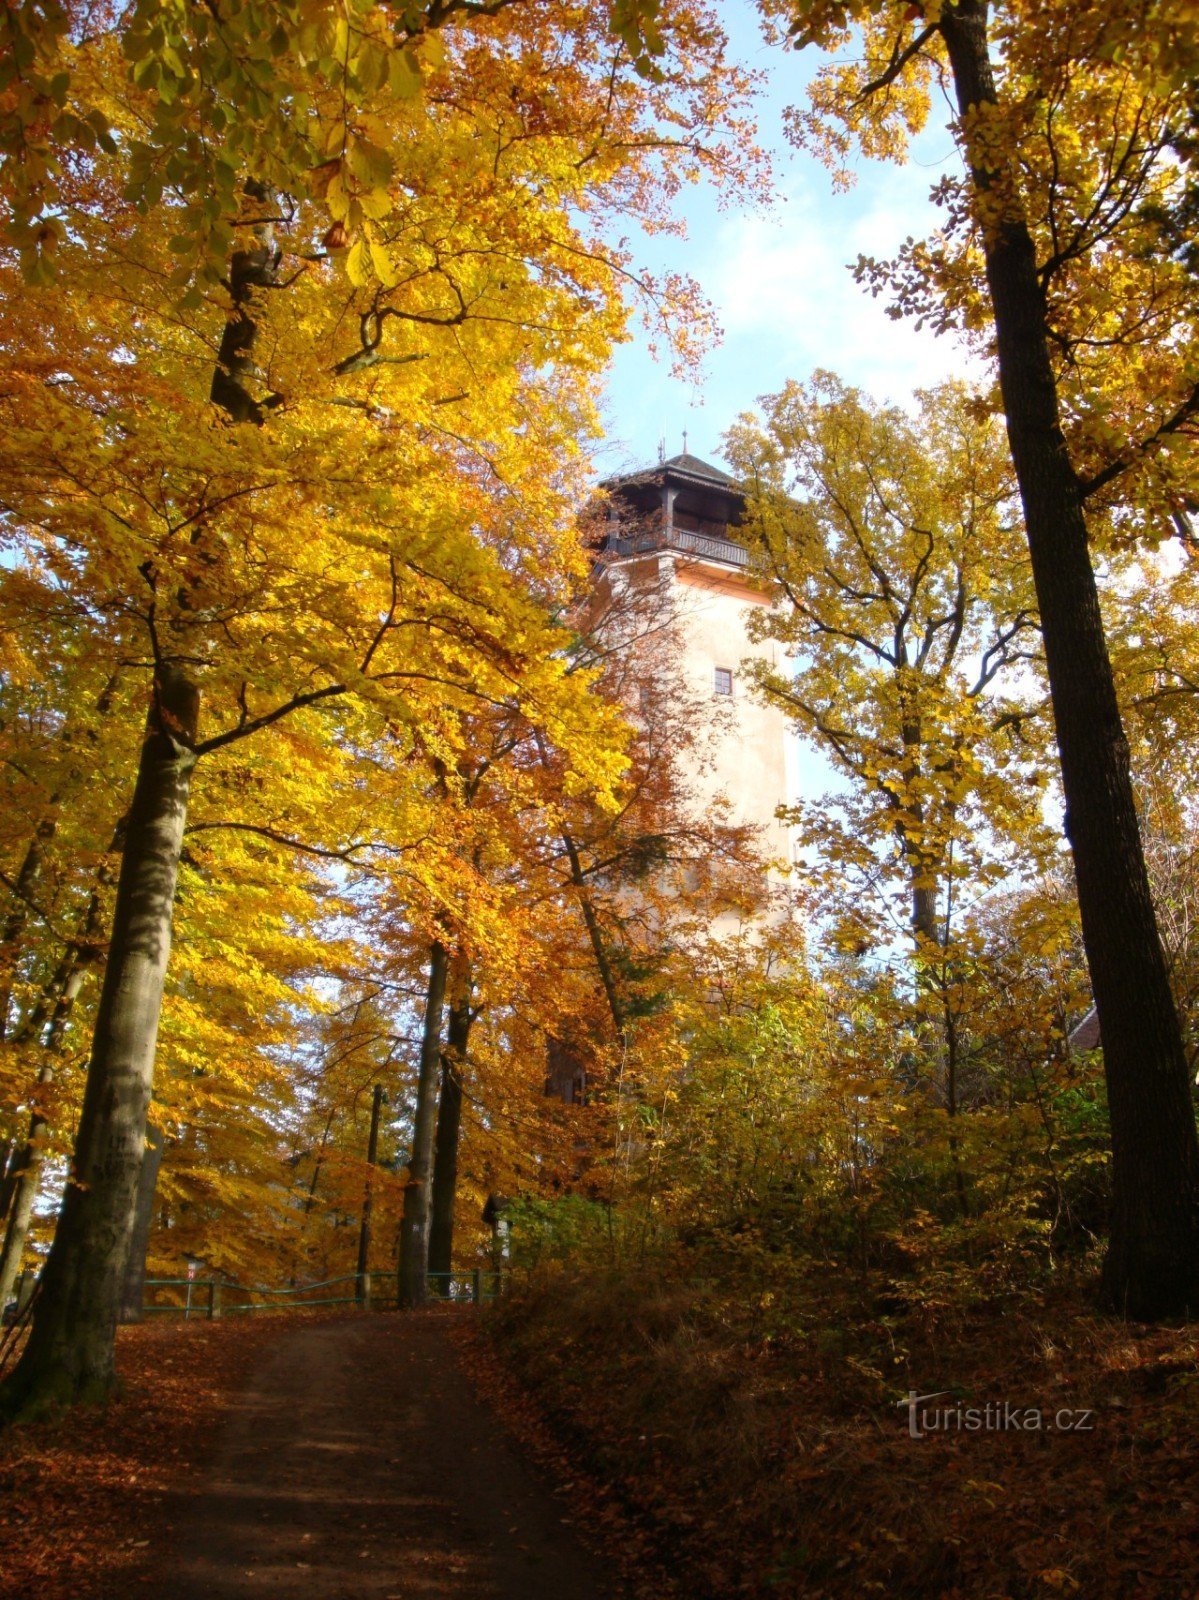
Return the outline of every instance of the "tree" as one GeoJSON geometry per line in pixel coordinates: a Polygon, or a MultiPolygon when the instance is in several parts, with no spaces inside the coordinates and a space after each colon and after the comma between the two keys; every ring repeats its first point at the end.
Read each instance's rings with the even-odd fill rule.
{"type": "Polygon", "coordinates": [[[757,687],[793,715],[796,726],[852,784],[851,798],[826,797],[808,823],[854,902],[844,939],[888,942],[890,928],[872,928],[870,908],[892,844],[902,866],[916,955],[932,958],[948,943],[952,894],[983,890],[1013,850],[1026,866],[1035,833],[1039,758],[1036,613],[1013,514],[1006,462],[992,420],[964,388],[952,384],[917,396],[917,416],[876,405],[829,374],[817,374],[808,388],[794,383],[765,401],[764,422],[746,418],[730,436],[729,453],[751,495],[745,532],[778,601],[757,620],[759,634],[784,644],[795,670],[757,668],[757,687]]]}
{"type": "MultiPolygon", "coordinates": [[[[249,149],[229,129],[239,78],[212,90],[155,34],[150,6],[77,43],[52,26],[50,50],[71,54],[69,82],[47,93],[111,92],[114,136],[93,149],[74,110],[55,123],[50,141],[81,140],[83,154],[61,163],[54,203],[63,221],[40,224],[37,249],[57,240],[54,283],[35,261],[28,319],[13,331],[4,465],[13,467],[9,525],[85,612],[120,614],[134,628],[150,701],[71,1183],[28,1346],[3,1395],[8,1410],[104,1392],[111,1379],[112,1329],[141,1157],[177,870],[195,763],[310,711],[332,747],[359,748],[390,726],[410,749],[422,735],[452,760],[468,708],[513,699],[555,738],[581,788],[611,786],[622,757],[599,736],[584,682],[563,672],[557,631],[532,593],[562,579],[578,561],[560,513],[573,482],[572,454],[591,417],[589,382],[626,317],[624,261],[587,232],[606,207],[658,214],[663,199],[653,177],[663,151],[698,171],[714,159],[727,91],[718,36],[681,6],[673,24],[678,59],[652,81],[633,75],[605,15],[563,18],[526,8],[441,7],[433,20],[472,26],[441,51],[427,38],[405,56],[409,77],[373,111],[318,90],[312,108],[322,171],[312,184],[288,184],[312,153],[264,108],[249,149]],[[221,169],[212,189],[196,190],[184,169],[164,173],[191,207],[158,202],[152,148],[138,134],[169,102],[183,108],[174,136],[187,162],[221,169]],[[223,277],[189,259],[201,225],[223,277]],[[686,97],[662,133],[669,83],[686,97]],[[137,64],[127,79],[116,65],[118,41],[137,64]]],[[[281,20],[285,67],[303,77],[313,48],[325,60],[329,41],[294,13],[281,20]]],[[[309,114],[288,91],[284,118],[309,114]]],[[[388,22],[384,7],[363,7],[373,26],[388,22]]]]}
{"type": "MultiPolygon", "coordinates": [[[[927,7],[872,0],[847,8],[822,0],[766,0],[765,12],[781,20],[797,45],[835,46],[861,24],[866,60],[825,68],[815,87],[807,132],[830,131],[843,150],[855,136],[869,154],[896,154],[927,114],[929,91],[944,73],[953,87],[968,183],[945,188],[958,248],[910,248],[892,272],[901,307],[940,304],[940,322],[992,327],[1002,404],[1022,504],[1044,641],[1085,945],[1102,1032],[1112,1128],[1114,1211],[1102,1291],[1107,1306],[1151,1318],[1199,1305],[1199,1148],[1183,1049],[1141,847],[1128,755],[1091,564],[1087,501],[1101,508],[1127,472],[1133,491],[1178,441],[1185,450],[1199,395],[1181,349],[1193,348],[1195,298],[1185,263],[1153,259],[1186,172],[1174,155],[1191,122],[1186,80],[1196,52],[1194,21],[1175,27],[1170,8],[1145,0],[1112,7],[967,0],[927,7]],[[1168,306],[1183,318],[1170,334],[1169,372],[1151,356],[1168,306]],[[1101,351],[1111,354],[1114,380],[1080,395],[1073,381],[1092,377],[1101,351]],[[1116,436],[1088,434],[1080,422],[1109,410],[1116,436]],[[1151,382],[1121,384],[1138,368],[1151,382]],[[1088,358],[1070,373],[1077,352],[1088,358]]],[[[1159,478],[1159,501],[1176,492],[1177,468],[1159,478]]]]}
{"type": "Polygon", "coordinates": [[[443,1014],[450,955],[441,940],[434,940],[429,951],[428,979],[419,1062],[408,1181],[402,1218],[398,1270],[398,1296],[401,1307],[412,1308],[425,1304],[427,1296],[427,1276],[429,1260],[429,1233],[432,1211],[431,1200],[437,1119],[438,1087],[441,1066],[443,1014]]]}
{"type": "MultiPolygon", "coordinates": [[[[431,1183],[431,1212],[428,1263],[429,1271],[435,1274],[450,1274],[453,1266],[455,1215],[458,1181],[458,1162],[464,1090],[471,1030],[476,1016],[471,1004],[472,983],[469,967],[460,963],[454,981],[441,1066],[441,1075],[437,1109],[434,1165],[431,1183]]],[[[448,1279],[443,1279],[444,1292],[448,1294],[448,1279]]]]}
{"type": "MultiPolygon", "coordinates": [[[[747,538],[768,574],[778,604],[760,617],[756,631],[785,645],[789,668],[756,667],[758,690],[790,712],[800,733],[819,748],[850,787],[796,812],[817,860],[810,866],[834,949],[860,956],[895,937],[894,901],[905,901],[912,948],[908,1008],[896,1003],[894,1023],[911,1037],[909,1082],[920,1085],[955,1120],[966,1101],[967,1043],[985,1000],[977,979],[981,953],[970,925],[971,907],[1013,871],[1026,874],[1052,857],[1055,841],[1041,820],[1043,738],[1036,613],[1013,507],[1009,465],[993,418],[964,387],[952,384],[917,395],[917,415],[878,406],[825,373],[806,388],[794,383],[765,402],[765,422],[742,421],[730,441],[730,455],[751,491],[747,538]]],[[[960,1209],[969,1213],[968,1181],[952,1122],[948,1147],[960,1209]]]]}
{"type": "MultiPolygon", "coordinates": [[[[548,59],[555,40],[589,39],[617,62],[623,56],[646,80],[670,81],[669,51],[711,61],[723,46],[709,18],[689,7],[616,1],[599,12],[562,10],[550,17],[548,31],[529,0],[352,0],[349,6],[325,0],[282,0],[282,4],[239,6],[225,13],[142,0],[100,19],[86,0],[10,4],[3,15],[0,90],[6,101],[0,127],[2,223],[30,281],[52,281],[72,163],[98,150],[111,154],[125,136],[112,102],[126,94],[142,101],[128,178],[128,194],[144,209],[154,208],[168,188],[175,196],[181,283],[221,279],[230,253],[237,193],[246,173],[299,201],[321,199],[347,238],[369,248],[372,222],[392,209],[385,185],[393,157],[363,131],[372,118],[420,100],[429,74],[444,63],[455,28],[486,39],[488,20],[511,11],[492,38],[539,43],[548,59]]],[[[697,111],[717,86],[716,79],[684,70],[674,82],[697,111]]],[[[619,116],[624,87],[617,75],[604,113],[619,116]]],[[[495,51],[484,48],[470,65],[485,68],[495,51]]],[[[691,127],[714,126],[703,110],[691,127]]],[[[526,80],[534,62],[526,57],[519,67],[526,80]]],[[[678,130],[677,102],[668,121],[678,130]]]]}

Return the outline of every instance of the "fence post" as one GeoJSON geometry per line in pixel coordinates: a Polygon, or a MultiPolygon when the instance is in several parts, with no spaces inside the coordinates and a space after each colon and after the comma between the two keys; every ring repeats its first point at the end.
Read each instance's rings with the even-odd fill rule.
{"type": "Polygon", "coordinates": [[[221,1317],[221,1284],[219,1280],[215,1279],[208,1284],[208,1320],[215,1320],[221,1317]]]}
{"type": "Polygon", "coordinates": [[[475,1268],[472,1275],[472,1299],[475,1304],[480,1304],[482,1297],[482,1274],[480,1268],[475,1268]]]}
{"type": "Polygon", "coordinates": [[[18,1317],[28,1306],[36,1286],[37,1276],[37,1270],[26,1268],[19,1275],[16,1286],[16,1313],[18,1317]]]}
{"type": "Polygon", "coordinates": [[[359,1296],[362,1307],[366,1311],[370,1312],[372,1299],[371,1276],[370,1271],[363,1271],[359,1277],[359,1296]]]}

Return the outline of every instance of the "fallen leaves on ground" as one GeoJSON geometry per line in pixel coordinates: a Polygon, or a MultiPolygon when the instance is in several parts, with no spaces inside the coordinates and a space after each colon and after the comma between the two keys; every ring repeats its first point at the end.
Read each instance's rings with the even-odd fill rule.
{"type": "Polygon", "coordinates": [[[586,1436],[574,1436],[561,1413],[550,1422],[541,1403],[522,1385],[494,1342],[481,1330],[477,1318],[463,1319],[451,1330],[478,1396],[499,1418],[526,1460],[530,1461],[563,1502],[563,1522],[574,1528],[584,1544],[600,1551],[607,1562],[615,1566],[635,1600],[680,1600],[681,1593],[663,1553],[654,1520],[638,1514],[638,1507],[587,1467],[586,1436]]]}
{"type": "Polygon", "coordinates": [[[864,1316],[841,1327],[805,1330],[792,1339],[753,1339],[737,1309],[655,1283],[645,1281],[565,1282],[517,1294],[488,1321],[501,1371],[488,1385],[523,1397],[508,1404],[556,1439],[561,1471],[599,1483],[640,1564],[655,1557],[692,1599],[739,1596],[841,1600],[879,1594],[897,1600],[1199,1600],[1199,1332],[1193,1327],[1148,1329],[1101,1318],[1077,1296],[1059,1295],[1045,1305],[995,1306],[950,1326],[922,1329],[864,1316]],[[931,1405],[963,1411],[947,1430],[911,1437],[904,1396],[950,1391],[931,1405]],[[989,1404],[1041,1411],[1042,1428],[966,1426],[966,1412],[989,1404]],[[1091,1414],[1079,1430],[1056,1425],[1064,1411],[1091,1414]]]}
{"type": "Polygon", "coordinates": [[[279,1318],[185,1325],[150,1325],[121,1329],[116,1348],[121,1389],[106,1407],[79,1408],[53,1422],[11,1428],[0,1434],[0,1546],[3,1550],[3,1600],[107,1600],[136,1590],[125,1576],[127,1568],[144,1565],[145,1552],[171,1536],[162,1516],[164,1499],[201,1475],[229,1398],[241,1389],[265,1344],[278,1337],[279,1318]]]}

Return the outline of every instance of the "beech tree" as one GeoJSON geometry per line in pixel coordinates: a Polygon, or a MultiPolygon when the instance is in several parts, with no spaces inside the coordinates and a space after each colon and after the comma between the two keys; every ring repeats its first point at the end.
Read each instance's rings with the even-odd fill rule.
{"type": "Polygon", "coordinates": [[[941,186],[951,225],[940,242],[910,246],[889,266],[861,263],[865,278],[896,292],[896,307],[977,332],[994,355],[1038,598],[1086,951],[1103,1039],[1112,1133],[1114,1206],[1101,1292],[1107,1306],[1136,1317],[1176,1313],[1199,1305],[1199,1145],[1185,1059],[1140,840],[1128,754],[1088,547],[1121,499],[1149,514],[1181,510],[1199,400],[1193,369],[1196,333],[1193,280],[1169,233],[1188,179],[1196,23],[1192,12],[1149,0],[1086,4],[975,0],[908,6],[896,0],[764,0],[763,9],[797,45],[832,49],[856,39],[853,58],[824,67],[794,130],[836,157],[855,141],[870,155],[898,156],[924,120],[939,82],[953,91],[966,180],[941,186]]]}
{"type": "Polygon", "coordinates": [[[131,622],[151,689],[72,1176],[25,1353],[3,1391],[8,1412],[105,1392],[111,1380],[113,1322],[132,1220],[180,855],[195,764],[307,711],[351,749],[390,726],[412,747],[426,729],[451,763],[470,706],[513,701],[554,739],[580,789],[609,790],[623,762],[582,679],[564,672],[557,632],[534,591],[578,568],[563,518],[577,438],[591,426],[590,381],[624,323],[629,273],[590,231],[607,207],[658,216],[670,187],[654,178],[664,151],[691,171],[721,163],[719,125],[737,80],[722,70],[720,36],[685,7],[677,9],[673,68],[638,79],[611,16],[452,5],[397,22],[383,6],[358,9],[363,94],[381,63],[389,88],[367,109],[335,64],[338,21],[298,6],[244,57],[306,75],[313,49],[335,72],[333,93],[265,99],[235,73],[208,80],[187,55],[212,43],[197,12],[178,13],[188,37],[164,37],[151,4],[94,34],[74,36],[75,12],[22,36],[19,99],[37,112],[5,126],[30,159],[14,227],[42,213],[35,240],[19,237],[28,319],[12,332],[5,443],[10,528],[81,605],[131,622]],[[176,191],[161,205],[154,145],[138,137],[165,105],[183,163],[160,174],[176,191]],[[58,160],[50,219],[35,161],[74,140],[80,156],[58,160]],[[111,131],[100,137],[86,95],[106,94],[111,131]],[[428,29],[455,19],[471,26],[440,49],[428,29]],[[70,62],[52,81],[38,75],[56,54],[70,62]],[[46,95],[65,108],[45,136],[46,95]],[[206,190],[194,178],[211,165],[225,175],[206,190]]]}

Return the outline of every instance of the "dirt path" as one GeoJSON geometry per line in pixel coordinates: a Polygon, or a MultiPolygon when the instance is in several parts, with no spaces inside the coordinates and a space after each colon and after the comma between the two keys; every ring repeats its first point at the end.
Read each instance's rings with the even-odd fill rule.
{"type": "Polygon", "coordinates": [[[622,1592],[599,1559],[584,1551],[566,1521],[570,1503],[524,1467],[496,1420],[474,1397],[459,1364],[443,1312],[401,1317],[386,1315],[309,1325],[282,1334],[227,1420],[213,1470],[200,1491],[166,1508],[167,1548],[158,1550],[155,1570],[125,1592],[171,1600],[447,1600],[617,1600],[622,1592]]]}

